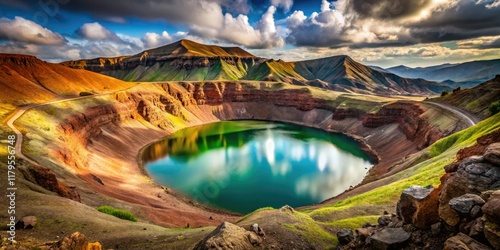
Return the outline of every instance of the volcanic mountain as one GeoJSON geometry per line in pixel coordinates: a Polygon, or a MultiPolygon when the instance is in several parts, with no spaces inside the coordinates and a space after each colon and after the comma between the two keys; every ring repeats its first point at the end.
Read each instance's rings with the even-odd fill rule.
{"type": "Polygon", "coordinates": [[[288,62],[257,57],[238,47],[224,47],[205,45],[187,40],[180,41],[158,48],[145,51],[135,55],[112,58],[98,58],[94,59],[64,62],[61,64],[74,68],[85,69],[104,74],[127,81],[194,81],[217,80],[246,80],[269,81],[281,81],[301,85],[307,85],[336,90],[360,93],[391,94],[431,94],[450,89],[445,85],[427,81],[422,79],[408,79],[400,77],[394,74],[375,70],[355,61],[347,56],[341,56],[298,62],[288,62]]]}
{"type": "Polygon", "coordinates": [[[327,58],[295,62],[295,71],[308,80],[313,80],[317,79],[327,83],[327,88],[342,91],[370,93],[389,93],[393,94],[397,93],[408,94],[424,94],[442,91],[448,87],[421,79],[413,79],[403,78],[391,73],[383,72],[369,67],[355,61],[348,56],[336,56],[327,58]]]}
{"type": "Polygon", "coordinates": [[[73,68],[86,69],[128,81],[173,81],[190,80],[194,81],[203,80],[234,80],[241,79],[246,73],[247,69],[255,65],[256,61],[265,60],[258,58],[242,49],[237,47],[224,47],[205,45],[187,40],[180,40],[180,41],[161,47],[144,51],[138,54],[130,56],[124,56],[113,58],[101,58],[64,62],[61,64],[73,68]]]}

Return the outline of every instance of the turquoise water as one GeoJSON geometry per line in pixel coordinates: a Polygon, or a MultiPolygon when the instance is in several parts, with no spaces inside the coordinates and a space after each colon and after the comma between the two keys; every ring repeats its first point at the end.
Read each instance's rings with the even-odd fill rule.
{"type": "Polygon", "coordinates": [[[356,141],[344,135],[331,133],[320,130],[290,124],[255,121],[226,121],[183,129],[169,137],[148,147],[143,154],[146,169],[150,176],[158,183],[173,189],[199,202],[234,212],[247,213],[259,208],[271,206],[277,208],[287,204],[294,207],[314,204],[341,193],[352,185],[360,183],[371,166],[368,155],[361,149],[356,141]]]}

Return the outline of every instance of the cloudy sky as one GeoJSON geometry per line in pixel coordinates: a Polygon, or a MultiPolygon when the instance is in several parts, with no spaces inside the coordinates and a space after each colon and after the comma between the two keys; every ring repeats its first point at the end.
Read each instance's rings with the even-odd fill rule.
{"type": "Polygon", "coordinates": [[[386,67],[398,65],[421,66],[477,60],[500,58],[500,0],[259,0],[59,0],[0,0],[0,53],[18,53],[35,55],[44,60],[55,62],[85,58],[106,57],[134,54],[149,48],[158,47],[184,38],[208,44],[239,46],[258,56],[294,61],[346,54],[365,64],[386,67]]]}

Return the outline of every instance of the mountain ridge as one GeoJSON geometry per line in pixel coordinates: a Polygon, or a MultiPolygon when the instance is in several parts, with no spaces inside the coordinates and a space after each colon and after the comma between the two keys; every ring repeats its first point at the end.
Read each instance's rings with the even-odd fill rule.
{"type": "Polygon", "coordinates": [[[340,56],[336,56],[318,59],[295,62],[298,73],[302,75],[308,80],[318,79],[336,86],[330,86],[330,88],[340,90],[356,92],[355,89],[360,89],[367,93],[371,92],[380,93],[390,90],[394,90],[403,93],[408,93],[423,94],[433,92],[439,92],[445,89],[445,86],[440,86],[422,79],[415,79],[409,80],[392,73],[380,71],[367,66],[356,61],[345,54],[340,56]]]}
{"type": "Polygon", "coordinates": [[[493,78],[498,74],[500,74],[500,59],[494,59],[490,60],[478,60],[455,64],[448,64],[450,63],[425,67],[416,67],[414,68],[401,65],[385,69],[388,71],[403,77],[414,78],[422,78],[431,81],[448,82],[453,81],[455,86],[454,87],[462,86],[463,87],[471,87],[493,78]]]}
{"type": "Polygon", "coordinates": [[[205,45],[187,40],[182,40],[157,48],[144,51],[133,56],[110,58],[97,58],[88,60],[68,61],[60,64],[70,67],[89,70],[127,81],[196,81],[219,80],[244,80],[281,81],[299,85],[305,85],[341,91],[370,94],[371,93],[385,95],[410,95],[414,94],[421,95],[435,94],[445,90],[451,90],[447,86],[421,79],[406,79],[391,73],[375,70],[357,62],[347,55],[342,55],[296,62],[286,62],[280,59],[276,60],[257,57],[238,47],[221,47],[213,45],[205,45]]]}

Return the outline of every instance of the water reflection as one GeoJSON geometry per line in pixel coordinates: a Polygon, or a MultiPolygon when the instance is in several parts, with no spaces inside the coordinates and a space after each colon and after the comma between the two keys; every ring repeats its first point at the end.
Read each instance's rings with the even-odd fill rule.
{"type": "Polygon", "coordinates": [[[157,182],[175,189],[198,200],[222,208],[237,212],[245,213],[264,206],[279,207],[283,205],[300,206],[319,202],[335,195],[360,182],[371,165],[366,154],[360,149],[355,141],[342,135],[328,133],[318,130],[288,124],[270,123],[254,121],[237,121],[233,122],[223,122],[185,129],[175,134],[170,138],[157,143],[145,150],[143,157],[147,163],[146,168],[149,173],[157,182]]]}

